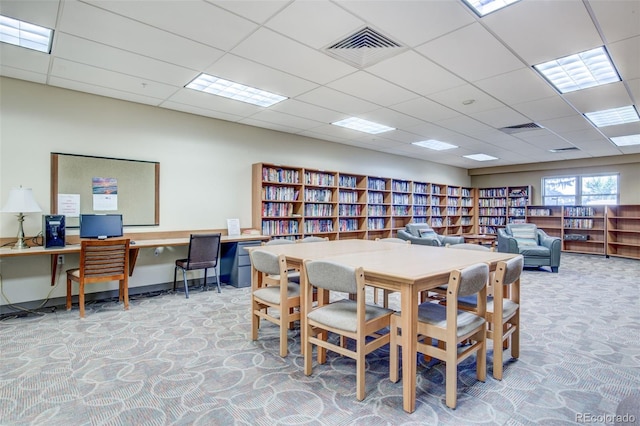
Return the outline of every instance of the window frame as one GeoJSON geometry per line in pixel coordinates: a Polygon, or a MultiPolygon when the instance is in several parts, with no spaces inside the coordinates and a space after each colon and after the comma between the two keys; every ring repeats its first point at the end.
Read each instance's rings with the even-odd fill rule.
{"type": "Polygon", "coordinates": [[[588,197],[591,198],[599,196],[615,195],[615,204],[606,204],[613,205],[618,205],[620,200],[620,173],[604,173],[588,174],[576,174],[566,175],[544,176],[541,180],[541,199],[542,205],[556,205],[560,206],[565,205],[596,205],[594,204],[589,204],[584,202],[584,198],[588,197]],[[582,188],[583,184],[583,179],[588,178],[607,177],[611,176],[616,178],[616,193],[598,194],[583,194],[582,188]],[[575,179],[575,191],[573,195],[546,195],[546,181],[553,179],[571,179],[571,178],[575,179]],[[572,203],[557,203],[548,203],[546,199],[553,197],[560,199],[566,199],[573,196],[574,202],[572,203]]]}

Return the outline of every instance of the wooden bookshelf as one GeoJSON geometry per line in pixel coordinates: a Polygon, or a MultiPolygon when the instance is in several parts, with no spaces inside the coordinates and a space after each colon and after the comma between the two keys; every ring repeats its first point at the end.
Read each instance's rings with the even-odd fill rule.
{"type": "Polygon", "coordinates": [[[304,205],[302,199],[303,188],[302,180],[304,171],[300,168],[282,167],[274,165],[265,165],[259,164],[252,167],[253,192],[253,206],[252,219],[254,228],[259,229],[263,235],[269,235],[295,239],[302,237],[304,205]]]}
{"type": "Polygon", "coordinates": [[[413,182],[406,180],[392,179],[391,182],[391,204],[392,227],[394,233],[400,229],[404,229],[406,225],[413,220],[412,195],[412,190],[413,182]]]}
{"type": "Polygon", "coordinates": [[[387,238],[392,236],[391,203],[392,194],[391,189],[391,178],[373,177],[367,177],[367,238],[371,239],[380,238],[387,238]]]}
{"type": "Polygon", "coordinates": [[[338,174],[335,172],[305,169],[303,172],[304,179],[303,198],[304,205],[303,210],[303,238],[307,236],[315,236],[326,237],[330,239],[336,239],[338,228],[338,174]]]}
{"type": "Polygon", "coordinates": [[[469,188],[461,187],[460,208],[460,229],[462,234],[476,234],[476,208],[477,202],[475,196],[476,192],[475,188],[469,188]]]}
{"type": "Polygon", "coordinates": [[[606,228],[607,232],[606,247],[606,255],[623,257],[635,259],[640,259],[640,205],[617,205],[606,207],[606,228]]]}
{"type": "Polygon", "coordinates": [[[527,213],[526,208],[530,204],[531,196],[531,186],[510,186],[506,187],[477,188],[478,208],[478,232],[481,234],[497,234],[497,229],[502,228],[509,223],[525,223],[527,218],[527,213]]]}
{"type": "Polygon", "coordinates": [[[528,223],[533,223],[537,225],[537,227],[541,229],[551,236],[562,238],[563,228],[563,206],[559,206],[527,206],[527,211],[526,218],[528,223]]]}
{"type": "Polygon", "coordinates": [[[338,233],[340,239],[366,239],[367,235],[367,176],[344,174],[339,174],[338,179],[338,233]]]}
{"type": "Polygon", "coordinates": [[[563,251],[580,253],[597,254],[605,254],[605,206],[563,206],[563,251]]]}

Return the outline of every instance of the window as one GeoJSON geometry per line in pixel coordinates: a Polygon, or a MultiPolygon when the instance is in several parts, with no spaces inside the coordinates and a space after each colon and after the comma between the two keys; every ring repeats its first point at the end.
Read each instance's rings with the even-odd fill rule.
{"type": "Polygon", "coordinates": [[[542,183],[543,194],[542,201],[544,205],[575,205],[618,204],[618,174],[612,175],[572,176],[543,178],[542,183]]]}

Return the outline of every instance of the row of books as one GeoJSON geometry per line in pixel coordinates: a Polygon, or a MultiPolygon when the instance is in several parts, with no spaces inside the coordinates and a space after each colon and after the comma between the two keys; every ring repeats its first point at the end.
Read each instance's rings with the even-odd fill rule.
{"type": "Polygon", "coordinates": [[[506,218],[504,217],[493,217],[481,216],[483,217],[479,217],[478,221],[479,225],[487,225],[500,226],[504,226],[506,222],[506,218]]]}
{"type": "Polygon", "coordinates": [[[262,174],[263,181],[268,182],[291,183],[299,183],[299,172],[296,170],[277,168],[267,167],[263,167],[262,174]]]}
{"type": "Polygon", "coordinates": [[[564,210],[564,215],[567,216],[595,216],[595,209],[592,207],[575,206],[573,207],[565,207],[564,210]]]}
{"type": "Polygon", "coordinates": [[[326,189],[311,189],[305,188],[305,201],[326,202],[330,202],[332,198],[332,190],[326,189]]]}
{"type": "Polygon", "coordinates": [[[338,214],[341,216],[361,216],[363,211],[363,205],[355,204],[357,205],[349,204],[340,204],[338,210],[338,214]]]}
{"type": "Polygon", "coordinates": [[[490,216],[502,216],[506,215],[506,208],[501,208],[495,207],[491,208],[487,207],[481,207],[483,208],[479,208],[479,215],[490,216]]]}
{"type": "Polygon", "coordinates": [[[265,186],[263,189],[263,199],[270,201],[294,201],[298,200],[299,190],[295,188],[291,187],[269,186],[265,186]]]}
{"type": "Polygon", "coordinates": [[[290,234],[294,234],[298,233],[299,228],[299,224],[297,220],[262,220],[262,235],[275,235],[290,234]]]}
{"type": "Polygon", "coordinates": [[[564,219],[564,228],[585,229],[592,229],[594,224],[594,223],[593,219],[564,219]]]}
{"type": "Polygon", "coordinates": [[[317,219],[319,220],[306,220],[304,223],[305,234],[306,233],[333,232],[333,220],[317,219]]]}
{"type": "Polygon", "coordinates": [[[262,216],[279,217],[284,217],[293,215],[294,209],[293,203],[267,203],[262,204],[262,216]]]}
{"type": "Polygon", "coordinates": [[[359,193],[355,191],[340,191],[339,194],[339,202],[346,203],[357,203],[359,199],[359,193]]]}
{"type": "Polygon", "coordinates": [[[305,216],[333,216],[333,204],[305,204],[304,210],[305,212],[305,216]]]}
{"type": "Polygon", "coordinates": [[[304,180],[306,185],[329,186],[335,186],[335,175],[327,173],[309,172],[305,172],[304,180]]]}

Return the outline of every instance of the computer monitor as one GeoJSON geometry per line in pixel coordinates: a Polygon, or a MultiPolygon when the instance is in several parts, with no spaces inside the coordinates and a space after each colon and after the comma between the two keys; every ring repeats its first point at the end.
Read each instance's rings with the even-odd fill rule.
{"type": "Polygon", "coordinates": [[[123,236],[123,220],[121,214],[81,214],[79,223],[80,225],[80,238],[91,238],[104,239],[112,237],[118,237],[123,236]]]}

